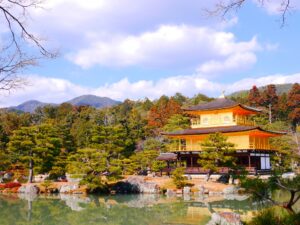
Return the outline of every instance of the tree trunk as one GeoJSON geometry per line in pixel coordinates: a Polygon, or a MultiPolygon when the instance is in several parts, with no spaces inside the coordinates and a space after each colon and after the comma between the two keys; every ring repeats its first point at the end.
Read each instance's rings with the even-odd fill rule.
{"type": "Polygon", "coordinates": [[[295,212],[292,207],[293,205],[294,200],[295,196],[296,193],[294,191],[290,191],[290,195],[291,194],[289,202],[285,205],[284,206],[285,210],[286,208],[288,212],[292,214],[295,214],[295,212]]]}
{"type": "Polygon", "coordinates": [[[28,183],[32,183],[33,181],[33,161],[34,160],[30,159],[29,164],[29,170],[28,183]]]}
{"type": "Polygon", "coordinates": [[[29,198],[28,200],[28,206],[27,217],[27,221],[31,221],[32,213],[32,202],[29,198]]]}
{"type": "Polygon", "coordinates": [[[210,177],[212,174],[212,170],[210,169],[207,175],[206,181],[209,181],[210,177]]]}

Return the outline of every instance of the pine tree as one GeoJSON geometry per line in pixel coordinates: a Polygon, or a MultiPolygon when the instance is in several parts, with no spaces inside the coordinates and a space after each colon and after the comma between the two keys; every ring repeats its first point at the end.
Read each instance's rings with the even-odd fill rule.
{"type": "Polygon", "coordinates": [[[122,161],[121,161],[126,153],[126,146],[131,145],[131,140],[127,138],[126,133],[122,126],[118,125],[119,126],[94,126],[92,131],[91,144],[90,146],[100,151],[105,155],[106,165],[106,169],[108,173],[109,173],[111,177],[116,177],[120,175],[121,171],[120,169],[122,165],[122,161]]]}
{"type": "Polygon", "coordinates": [[[231,168],[235,166],[235,159],[232,155],[235,151],[234,146],[235,145],[227,141],[227,137],[223,135],[220,133],[213,133],[215,134],[211,134],[201,143],[201,147],[202,151],[199,155],[200,159],[198,161],[199,164],[204,168],[209,170],[208,177],[207,179],[209,179],[211,174],[218,171],[218,167],[229,167],[231,168]]]}
{"type": "Polygon", "coordinates": [[[23,166],[29,170],[28,182],[31,183],[33,179],[34,170],[41,173],[48,172],[51,170],[55,160],[55,157],[58,156],[61,148],[61,141],[57,135],[57,131],[52,125],[46,124],[41,124],[43,125],[28,127],[23,127],[19,129],[14,131],[12,135],[8,144],[8,151],[14,163],[20,162],[25,164],[23,166]]]}
{"type": "Polygon", "coordinates": [[[163,130],[169,132],[179,130],[186,129],[190,127],[190,121],[189,117],[185,116],[181,114],[175,114],[168,119],[167,123],[163,128],[163,130]]]}
{"type": "Polygon", "coordinates": [[[102,178],[107,171],[107,166],[106,161],[107,157],[107,153],[99,149],[91,148],[86,148],[82,149],[79,149],[76,153],[69,156],[68,159],[67,171],[72,174],[77,175],[84,174],[84,177],[82,183],[87,184],[89,189],[92,191],[94,191],[104,186],[102,178]]]}

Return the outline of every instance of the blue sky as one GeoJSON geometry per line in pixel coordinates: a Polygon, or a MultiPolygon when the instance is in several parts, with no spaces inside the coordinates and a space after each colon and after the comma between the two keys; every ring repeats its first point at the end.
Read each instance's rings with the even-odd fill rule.
{"type": "Polygon", "coordinates": [[[295,9],[288,15],[286,25],[281,29],[280,24],[279,5],[277,0],[269,1],[262,7],[258,7],[256,0],[250,0],[239,12],[228,17],[225,22],[218,17],[206,17],[202,9],[213,7],[214,1],[146,0],[47,0],[44,9],[31,10],[31,18],[28,22],[33,32],[47,39],[46,45],[50,48],[60,49],[60,56],[52,60],[43,60],[38,67],[29,68],[22,76],[28,79],[28,86],[10,93],[4,93],[0,99],[0,106],[15,105],[31,99],[58,103],[83,94],[92,94],[111,97],[119,100],[130,99],[157,98],[163,94],[170,95],[179,92],[189,96],[201,93],[216,97],[224,90],[228,93],[243,89],[249,89],[254,84],[259,86],[272,83],[300,82],[300,47],[299,42],[300,38],[299,21],[300,23],[299,3],[295,0],[290,2],[295,9]]]}

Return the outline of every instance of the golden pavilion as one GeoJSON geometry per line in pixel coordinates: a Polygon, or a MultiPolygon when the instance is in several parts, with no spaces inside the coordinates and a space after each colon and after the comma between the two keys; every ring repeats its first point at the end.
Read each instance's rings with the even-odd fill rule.
{"type": "MultiPolygon", "coordinates": [[[[221,97],[213,101],[188,108],[184,110],[186,114],[190,115],[191,119],[191,125],[189,129],[171,132],[163,134],[168,137],[175,140],[176,145],[171,149],[169,153],[162,153],[157,160],[164,160],[168,162],[173,161],[179,162],[186,167],[186,174],[200,174],[205,172],[197,162],[201,153],[201,143],[209,134],[216,133],[221,133],[227,137],[227,141],[233,143],[236,149],[235,154],[237,158],[237,164],[244,167],[251,173],[264,173],[270,171],[271,168],[270,155],[277,150],[270,147],[269,138],[285,134],[281,132],[268,131],[256,126],[254,122],[250,120],[250,116],[260,113],[262,110],[240,104],[234,101],[221,96],[221,97]]],[[[220,168],[220,173],[228,171],[228,168],[220,168]]]]}

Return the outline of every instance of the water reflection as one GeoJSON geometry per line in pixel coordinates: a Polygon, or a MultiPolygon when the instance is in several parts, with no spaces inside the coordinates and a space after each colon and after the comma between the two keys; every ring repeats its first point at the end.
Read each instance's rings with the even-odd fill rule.
{"type": "Polygon", "coordinates": [[[74,224],[117,224],[136,225],[149,224],[153,225],[164,224],[206,224],[210,219],[212,212],[229,211],[237,212],[243,216],[247,216],[254,210],[260,209],[262,205],[256,202],[252,202],[247,196],[237,196],[233,195],[227,196],[207,196],[199,195],[192,196],[188,195],[180,196],[140,195],[119,195],[105,196],[91,195],[87,196],[81,195],[68,195],[64,194],[56,195],[28,195],[21,194],[17,195],[0,195],[0,224],[74,224]]]}

